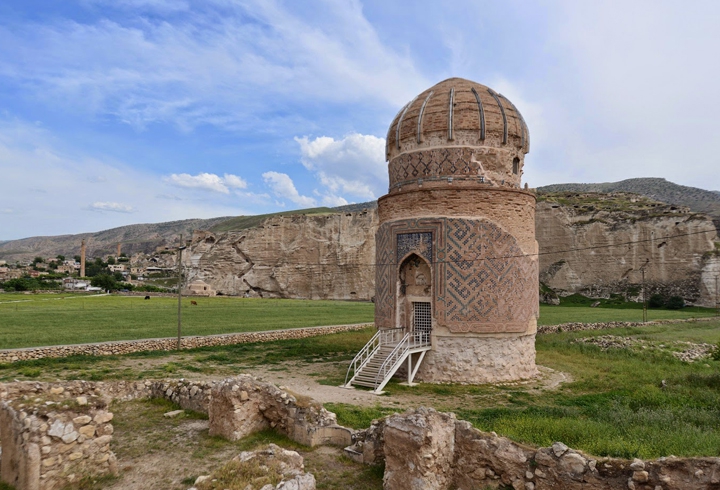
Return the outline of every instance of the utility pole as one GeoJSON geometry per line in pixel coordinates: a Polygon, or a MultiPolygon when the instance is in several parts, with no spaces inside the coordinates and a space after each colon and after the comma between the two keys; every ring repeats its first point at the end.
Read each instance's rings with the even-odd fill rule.
{"type": "Polygon", "coordinates": [[[642,322],[645,323],[647,322],[647,295],[645,277],[645,269],[649,263],[649,259],[647,259],[645,264],[641,267],[642,279],[642,284],[643,306],[643,318],[642,322]]]}
{"type": "Polygon", "coordinates": [[[645,323],[647,322],[647,307],[646,294],[645,275],[645,271],[644,266],[641,270],[642,272],[642,280],[643,302],[643,317],[642,322],[645,323]]]}
{"type": "Polygon", "coordinates": [[[720,275],[716,274],[715,275],[715,316],[720,316],[720,301],[718,301],[718,279],[720,275]]]}
{"type": "Polygon", "coordinates": [[[182,251],[186,248],[183,242],[182,233],[180,236],[180,244],[178,248],[178,278],[177,282],[178,304],[178,312],[177,319],[178,317],[177,336],[177,349],[180,350],[181,349],[182,315],[181,311],[182,289],[182,251]]]}

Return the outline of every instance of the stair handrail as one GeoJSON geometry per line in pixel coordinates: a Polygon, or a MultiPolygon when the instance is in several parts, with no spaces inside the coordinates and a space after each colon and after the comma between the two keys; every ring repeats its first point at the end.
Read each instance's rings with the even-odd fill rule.
{"type": "Polygon", "coordinates": [[[409,340],[411,333],[405,333],[401,341],[397,344],[393,350],[386,358],[378,370],[375,380],[374,386],[374,390],[376,390],[381,380],[384,380],[387,373],[396,364],[398,359],[402,359],[405,353],[410,349],[409,340]]]}
{"type": "Polygon", "coordinates": [[[348,386],[348,379],[350,379],[350,373],[352,370],[354,376],[372,358],[375,353],[383,345],[394,343],[398,333],[402,332],[403,328],[394,328],[392,329],[379,329],[358,353],[351,362],[346,375],[344,386],[348,386]]]}
{"type": "Polygon", "coordinates": [[[430,336],[430,332],[424,331],[413,331],[413,347],[422,347],[431,345],[430,336]]]}

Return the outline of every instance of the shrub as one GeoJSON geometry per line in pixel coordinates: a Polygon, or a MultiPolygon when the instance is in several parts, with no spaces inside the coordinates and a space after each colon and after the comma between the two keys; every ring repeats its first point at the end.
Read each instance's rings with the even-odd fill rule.
{"type": "Polygon", "coordinates": [[[668,299],[668,300],[666,304],[667,309],[676,310],[682,309],[685,306],[683,298],[679,296],[673,296],[668,299]]]}
{"type": "Polygon", "coordinates": [[[649,298],[648,305],[651,308],[662,308],[665,304],[664,297],[660,294],[654,294],[649,298]]]}
{"type": "Polygon", "coordinates": [[[712,359],[718,361],[720,361],[720,342],[719,342],[715,345],[715,349],[712,351],[711,356],[712,359]]]}

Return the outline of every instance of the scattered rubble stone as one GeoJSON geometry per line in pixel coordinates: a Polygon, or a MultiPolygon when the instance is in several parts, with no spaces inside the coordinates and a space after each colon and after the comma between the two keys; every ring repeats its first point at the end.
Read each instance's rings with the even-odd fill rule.
{"type": "Polygon", "coordinates": [[[580,338],[573,341],[576,343],[583,343],[596,345],[605,350],[612,348],[645,349],[654,349],[668,352],[675,357],[685,362],[692,362],[707,358],[716,350],[717,346],[706,343],[696,343],[681,341],[658,343],[631,337],[625,337],[610,335],[605,335],[601,336],[580,338]],[[683,349],[679,351],[673,349],[683,349]]]}

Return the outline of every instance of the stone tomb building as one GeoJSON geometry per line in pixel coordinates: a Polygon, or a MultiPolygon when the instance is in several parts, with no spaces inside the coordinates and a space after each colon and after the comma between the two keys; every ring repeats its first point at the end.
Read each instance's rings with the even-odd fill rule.
{"type": "Polygon", "coordinates": [[[376,236],[376,276],[375,321],[379,330],[398,329],[415,335],[415,340],[429,340],[429,350],[423,352],[424,360],[415,367],[417,379],[429,382],[456,382],[481,383],[523,379],[535,376],[535,337],[538,313],[538,247],[535,237],[535,194],[520,187],[525,155],[529,150],[529,133],[522,116],[511,101],[486,86],[460,78],[447,79],[421,93],[400,110],[390,126],[387,137],[386,157],[389,164],[389,193],[378,200],[380,226],[376,236]]]}

